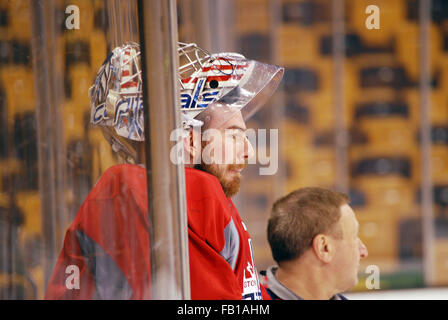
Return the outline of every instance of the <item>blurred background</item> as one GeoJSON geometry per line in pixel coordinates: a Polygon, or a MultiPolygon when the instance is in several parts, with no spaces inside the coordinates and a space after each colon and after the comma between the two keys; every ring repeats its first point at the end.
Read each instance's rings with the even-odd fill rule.
{"type": "MultiPolygon", "coordinates": [[[[240,52],[249,58],[286,67],[286,72],[281,87],[265,107],[248,122],[248,127],[256,129],[278,129],[278,172],[270,176],[259,175],[259,165],[250,165],[245,172],[241,190],[234,200],[252,236],[257,267],[260,271],[273,263],[266,237],[266,223],[272,203],[279,197],[299,187],[316,186],[331,188],[348,193],[360,224],[360,236],[369,250],[369,257],[361,262],[359,283],[352,291],[365,292],[366,266],[375,265],[380,268],[381,290],[448,287],[448,1],[438,0],[177,0],[178,40],[185,42],[194,42],[211,52],[226,51],[240,52]],[[373,4],[379,8],[379,29],[368,29],[366,7],[373,4]]],[[[100,132],[89,125],[90,111],[87,91],[108,51],[124,40],[136,40],[136,1],[96,0],[0,0],[0,299],[42,299],[47,281],[62,245],[64,233],[91,188],[102,173],[118,161],[100,132]],[[67,29],[65,8],[70,5],[78,5],[80,13],[80,29],[67,29]]],[[[265,151],[272,156],[268,141],[265,151]]]]}

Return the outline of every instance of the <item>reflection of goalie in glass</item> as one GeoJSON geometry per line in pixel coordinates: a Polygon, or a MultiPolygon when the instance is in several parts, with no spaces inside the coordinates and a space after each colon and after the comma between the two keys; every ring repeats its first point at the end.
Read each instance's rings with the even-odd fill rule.
{"type": "MultiPolygon", "coordinates": [[[[257,279],[250,282],[250,287],[244,284],[245,270],[249,264],[256,276],[250,245],[250,237],[230,197],[238,192],[241,174],[253,150],[245,135],[245,120],[261,106],[276,88],[283,74],[283,69],[246,59],[238,54],[224,54],[210,55],[195,45],[181,43],[178,50],[180,59],[180,78],[184,153],[188,164],[185,172],[188,219],[191,295],[192,299],[222,299],[261,298],[261,288],[257,279]],[[198,140],[195,133],[212,128],[218,134],[206,143],[198,140]],[[213,145],[208,163],[203,162],[201,151],[203,147],[213,145]],[[232,158],[227,154],[232,150],[232,158]],[[218,154],[227,160],[219,159],[218,154]]],[[[140,52],[138,45],[131,43],[113,50],[99,71],[94,85],[89,92],[91,100],[91,122],[100,126],[106,138],[124,163],[111,167],[103,174],[82,205],[74,221],[67,231],[64,244],[46,293],[46,299],[151,299],[149,237],[148,233],[146,173],[144,155],[143,114],[141,92],[140,52]],[[80,271],[76,278],[70,270],[80,271]],[[70,276],[69,287],[66,280],[70,276]]]]}

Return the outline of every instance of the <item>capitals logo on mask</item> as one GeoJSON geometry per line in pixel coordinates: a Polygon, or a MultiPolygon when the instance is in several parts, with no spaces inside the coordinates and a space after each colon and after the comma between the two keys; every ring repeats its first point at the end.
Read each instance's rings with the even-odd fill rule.
{"type": "Polygon", "coordinates": [[[236,87],[247,69],[249,65],[243,56],[232,53],[226,54],[212,55],[206,63],[199,69],[190,76],[181,80],[181,109],[185,111],[202,110],[212,103],[220,99],[230,91],[236,87]]]}

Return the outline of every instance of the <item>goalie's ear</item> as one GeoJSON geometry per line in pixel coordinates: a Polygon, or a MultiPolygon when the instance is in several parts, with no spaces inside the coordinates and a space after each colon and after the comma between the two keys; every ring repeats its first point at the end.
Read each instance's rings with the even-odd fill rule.
{"type": "Polygon", "coordinates": [[[185,160],[184,158],[186,164],[199,164],[201,155],[201,137],[200,128],[192,127],[187,128],[189,129],[183,129],[188,131],[183,139],[183,146],[185,153],[185,160]]]}

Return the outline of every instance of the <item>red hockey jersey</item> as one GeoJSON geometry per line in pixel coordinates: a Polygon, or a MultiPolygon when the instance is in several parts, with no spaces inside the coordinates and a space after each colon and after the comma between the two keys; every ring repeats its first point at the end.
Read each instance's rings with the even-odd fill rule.
{"type": "MultiPolygon", "coordinates": [[[[46,292],[46,299],[151,299],[151,286],[148,212],[146,180],[146,170],[140,166],[124,164],[112,167],[104,173],[87,197],[66,233],[64,244],[46,292]]],[[[251,239],[232,201],[226,197],[216,177],[202,171],[186,168],[186,179],[191,292],[192,299],[262,299],[257,272],[254,265],[251,239]]]]}

